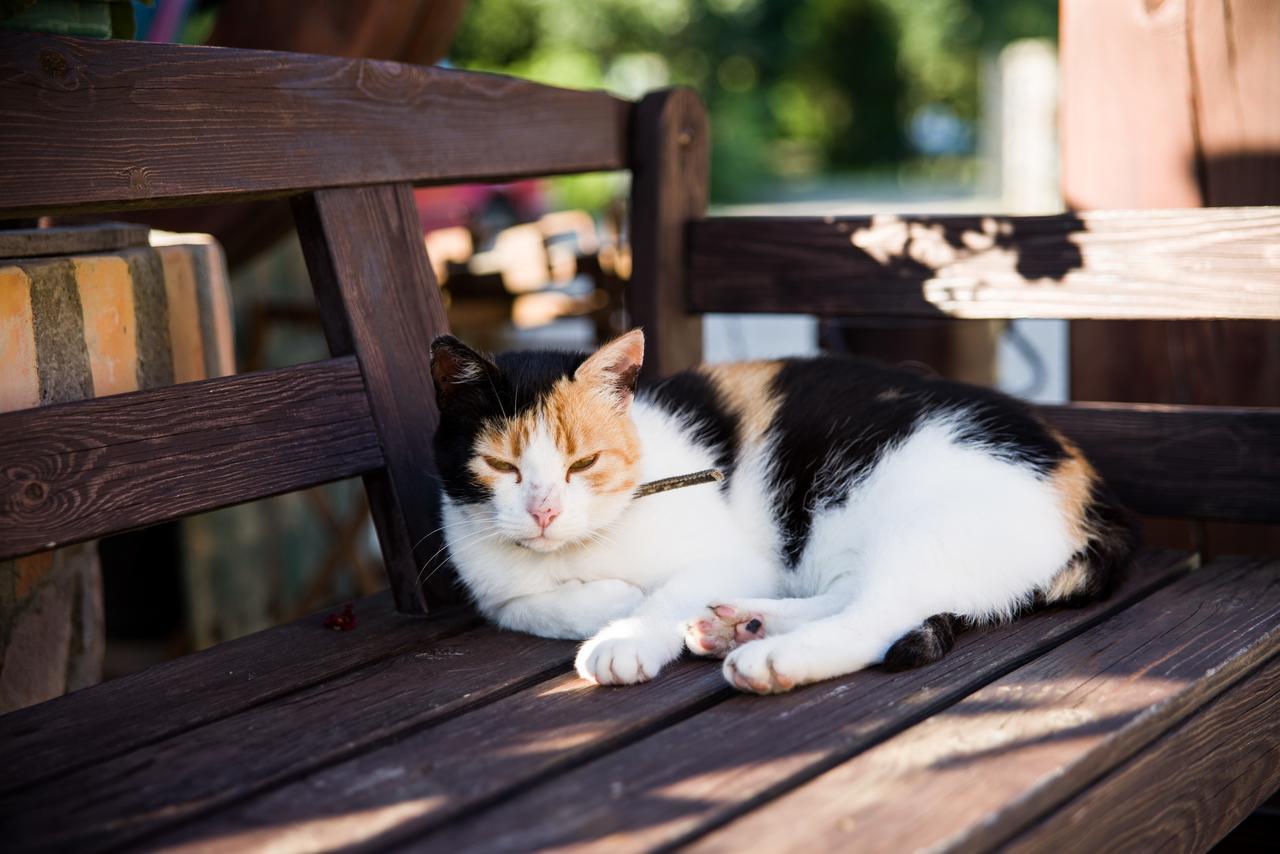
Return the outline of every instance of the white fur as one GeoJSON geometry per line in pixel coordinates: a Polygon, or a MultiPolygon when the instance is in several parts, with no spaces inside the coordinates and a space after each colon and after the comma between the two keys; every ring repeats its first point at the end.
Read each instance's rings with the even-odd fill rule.
{"type": "MultiPolygon", "coordinates": [[[[795,569],[785,569],[768,477],[771,454],[765,442],[744,448],[727,491],[713,485],[683,488],[640,499],[601,500],[563,477],[567,464],[547,435],[533,441],[520,464],[523,480],[500,487],[492,510],[444,502],[445,535],[453,561],[483,612],[501,626],[545,636],[584,639],[576,665],[582,677],[607,685],[648,680],[681,652],[688,632],[690,649],[701,654],[725,652],[695,645],[696,629],[720,619],[705,606],[723,603],[762,619],[766,635],[727,653],[725,677],[744,690],[778,691],[879,663],[891,643],[935,614],[948,612],[978,620],[1007,616],[1063,567],[1076,549],[1053,488],[1032,471],[955,439],[962,413],[929,418],[855,483],[827,483],[825,506],[817,506],[809,541],[795,569]],[[539,533],[524,505],[542,489],[556,489],[565,509],[547,531],[555,547],[539,550],[518,544],[539,533]]],[[[643,481],[709,468],[715,461],[693,438],[687,423],[640,399],[630,409],[641,443],[643,481]]]]}

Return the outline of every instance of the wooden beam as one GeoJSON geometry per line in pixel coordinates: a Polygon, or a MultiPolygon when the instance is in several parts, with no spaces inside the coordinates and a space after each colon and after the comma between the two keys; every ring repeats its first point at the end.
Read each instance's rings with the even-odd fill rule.
{"type": "MultiPolygon", "coordinates": [[[[441,638],[460,633],[478,623],[478,616],[460,609],[426,619],[410,618],[395,612],[389,592],[353,602],[358,630],[339,633],[323,628],[323,615],[317,614],[216,645],[98,685],[0,716],[0,750],[10,770],[0,782],[0,798],[125,754],[130,751],[221,720],[395,656],[418,653],[441,638]]],[[[262,571],[275,571],[264,561],[262,571]]]]}
{"type": "Polygon", "coordinates": [[[1094,784],[1038,824],[1003,846],[1001,850],[1021,854],[1050,851],[1207,851],[1280,787],[1280,713],[1280,659],[1274,658],[1180,726],[1173,729],[1123,767],[1094,784]]]}
{"type": "Polygon", "coordinates": [[[387,185],[318,191],[295,199],[295,217],[329,345],[334,355],[357,355],[386,466],[365,476],[365,484],[397,608],[408,613],[459,601],[452,571],[445,565],[442,539],[439,534],[438,475],[431,444],[439,420],[430,368],[430,343],[449,328],[438,285],[430,266],[409,184],[387,185]]]}
{"type": "Polygon", "coordinates": [[[270,371],[207,380],[0,415],[0,559],[18,556],[352,476],[375,468],[383,462],[359,370],[352,357],[270,371]]]}
{"type": "Polygon", "coordinates": [[[1079,445],[1126,506],[1142,514],[1255,522],[1280,522],[1280,409],[1210,407],[1138,404],[1087,403],[1038,408],[1051,424],[1079,445]]]}
{"type": "Polygon", "coordinates": [[[0,230],[0,259],[36,257],[58,255],[107,252],[148,245],[149,227],[139,224],[115,222],[81,226],[66,226],[37,229],[0,230]]]}
{"type": "Polygon", "coordinates": [[[500,76],[357,59],[179,45],[85,40],[36,34],[0,33],[0,219],[47,213],[201,203],[288,194],[312,188],[404,181],[417,183],[508,179],[512,177],[626,168],[628,103],[601,92],[570,91],[500,76]]]}
{"type": "Polygon", "coordinates": [[[691,313],[686,298],[686,238],[689,222],[702,217],[707,205],[709,181],[709,125],[704,107],[693,90],[675,89],[648,94],[636,107],[632,137],[633,167],[631,221],[633,272],[625,293],[630,322],[646,329],[646,354],[642,378],[651,380],[700,363],[702,356],[702,319],[691,313]]]}
{"type": "Polygon", "coordinates": [[[1165,319],[1237,318],[1280,319],[1280,268],[1274,259],[1280,242],[1280,207],[1155,211],[1102,211],[1027,217],[977,216],[899,216],[803,218],[714,218],[692,224],[689,303],[696,312],[794,312],[827,315],[947,316],[960,318],[1165,319]]]}

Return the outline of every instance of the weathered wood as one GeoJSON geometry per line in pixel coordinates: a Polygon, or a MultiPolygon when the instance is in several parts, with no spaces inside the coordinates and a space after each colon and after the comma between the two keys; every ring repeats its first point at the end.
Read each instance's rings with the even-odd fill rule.
{"type": "Polygon", "coordinates": [[[1280,409],[1085,403],[1037,408],[1046,420],[1079,445],[1123,503],[1136,512],[1160,516],[1188,517],[1257,522],[1280,522],[1280,409]]]}
{"type": "Polygon", "coordinates": [[[1280,659],[1274,659],[1219,697],[1185,723],[1171,731],[1111,775],[1094,784],[1042,822],[1013,839],[1004,850],[1016,852],[1125,850],[1130,851],[1207,851],[1280,785],[1280,659]]]}
{"type": "MultiPolygon", "coordinates": [[[[1280,562],[1234,559],[1206,566],[888,741],[865,752],[702,841],[694,850],[788,847],[815,850],[838,850],[855,844],[868,850],[989,851],[1111,770],[1280,651],[1280,562]]],[[[1125,804],[1126,820],[1136,820],[1125,804]]]]}
{"type": "MultiPolygon", "coordinates": [[[[421,841],[435,850],[502,851],[578,846],[610,851],[639,851],[674,845],[749,810],[783,786],[808,779],[959,700],[989,682],[1126,607],[1186,565],[1186,559],[1168,553],[1147,556],[1123,591],[1107,603],[1082,610],[1039,615],[982,632],[960,636],[952,653],[933,666],[897,674],[869,670],[774,697],[737,696],[477,816],[456,821],[421,841]]],[[[793,815],[782,821],[789,828],[798,822],[793,815]]]]}
{"type": "Polygon", "coordinates": [[[220,378],[0,415],[0,558],[17,556],[356,475],[378,467],[383,462],[356,360],[351,357],[270,371],[220,378]]]}
{"type": "MultiPolygon", "coordinates": [[[[1063,197],[1070,208],[1178,208],[1280,204],[1280,122],[1272,106],[1280,96],[1280,67],[1274,52],[1280,33],[1280,5],[1270,0],[1164,0],[1076,0],[1063,6],[1061,35],[1063,197]]],[[[1280,324],[1244,321],[1201,322],[1070,323],[1069,374],[1072,399],[1233,406],[1280,406],[1280,324]]],[[[1145,526],[1148,542],[1169,547],[1194,543],[1204,554],[1280,554],[1280,527],[1148,519],[1145,526]]]]}
{"type": "Polygon", "coordinates": [[[704,215],[708,199],[710,132],[706,113],[695,91],[688,89],[674,89],[649,94],[635,106],[632,134],[632,180],[631,213],[632,273],[625,297],[631,324],[645,328],[646,351],[642,377],[651,380],[697,364],[702,360],[702,320],[689,312],[686,293],[686,241],[689,222],[704,215]]]}
{"type": "Polygon", "coordinates": [[[1099,211],[1047,216],[904,216],[799,218],[713,218],[691,224],[689,302],[696,312],[797,312],[837,315],[947,316],[961,318],[1175,318],[1239,318],[1280,319],[1280,272],[1270,258],[1280,237],[1280,208],[1226,208],[1209,210],[1099,211]]]}
{"type": "Polygon", "coordinates": [[[206,852],[269,848],[276,850],[319,850],[366,844],[381,847],[408,842],[450,820],[507,797],[697,711],[732,693],[716,668],[702,662],[678,662],[653,683],[621,689],[598,689],[569,674],[511,695],[485,707],[318,772],[276,790],[147,841],[157,850],[193,845],[206,852]]]}
{"type": "Polygon", "coordinates": [[[68,226],[39,229],[0,230],[0,259],[21,258],[116,251],[121,249],[148,245],[149,227],[131,223],[102,223],[89,226],[68,226]]]}
{"type": "Polygon", "coordinates": [[[459,601],[452,571],[442,561],[442,540],[439,534],[438,477],[431,442],[439,420],[430,368],[430,345],[435,336],[448,332],[448,321],[434,274],[429,263],[410,187],[404,184],[319,191],[298,198],[293,209],[330,349],[335,355],[353,353],[358,357],[386,466],[364,478],[391,586],[401,611],[418,612],[459,601]]]}
{"type": "Polygon", "coordinates": [[[369,60],[164,44],[95,41],[34,34],[0,33],[0,217],[264,197],[315,188],[406,181],[418,183],[479,180],[626,168],[628,103],[603,93],[564,90],[505,77],[369,60]]]}
{"type": "Polygon", "coordinates": [[[94,764],[124,756],[129,751],[196,728],[337,677],[374,662],[422,648],[443,637],[463,631],[478,622],[474,615],[458,609],[421,620],[396,613],[390,595],[386,593],[353,603],[358,623],[355,631],[339,633],[325,628],[320,614],[234,640],[4,716],[0,716],[0,753],[7,770],[0,782],[0,794],[54,780],[94,764]]]}
{"type": "Polygon", "coordinates": [[[99,851],[141,841],[144,837],[446,720],[564,672],[574,653],[574,643],[516,636],[483,627],[449,638],[431,642],[325,681],[52,780],[0,796],[10,851],[45,849],[99,851]]]}

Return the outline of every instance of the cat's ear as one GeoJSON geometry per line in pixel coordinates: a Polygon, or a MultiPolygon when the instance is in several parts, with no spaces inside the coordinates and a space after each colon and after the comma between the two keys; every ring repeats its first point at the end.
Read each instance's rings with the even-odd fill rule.
{"type": "Polygon", "coordinates": [[[635,329],[606,344],[585,360],[575,372],[574,380],[594,384],[614,401],[616,408],[622,412],[626,411],[633,400],[644,353],[644,335],[640,329],[635,329]]]}
{"type": "Polygon", "coordinates": [[[458,403],[479,395],[493,393],[490,384],[496,377],[498,370],[490,361],[452,336],[445,335],[436,338],[431,344],[431,368],[438,406],[443,411],[456,407],[458,403]]]}

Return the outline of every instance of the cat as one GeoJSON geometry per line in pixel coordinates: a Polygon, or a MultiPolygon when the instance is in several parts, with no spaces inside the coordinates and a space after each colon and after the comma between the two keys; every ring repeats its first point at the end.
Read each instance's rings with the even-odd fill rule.
{"type": "Polygon", "coordinates": [[[591,353],[521,352],[486,358],[450,336],[433,341],[431,367],[441,418],[434,445],[442,483],[443,534],[450,559],[481,612],[500,627],[547,637],[582,640],[574,664],[582,678],[608,686],[649,681],[687,648],[697,655],[722,657],[725,679],[744,692],[775,693],[879,664],[896,670],[941,659],[964,625],[1010,618],[1033,606],[1093,602],[1114,588],[1134,547],[1132,528],[1080,451],[1014,399],[991,390],[933,379],[851,358],[821,357],[706,365],[636,390],[644,352],[644,333],[635,329],[591,353]],[[641,483],[715,467],[726,480],[636,498],[641,483]]]}

